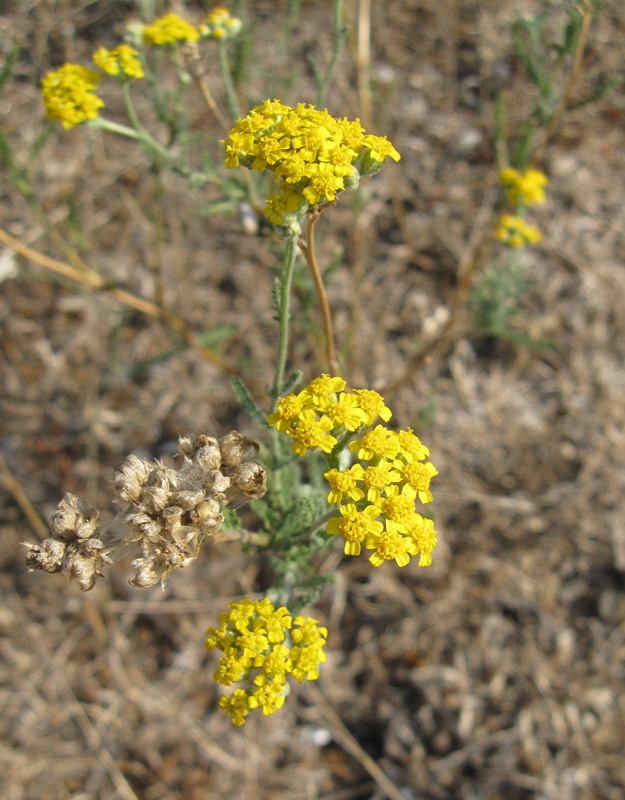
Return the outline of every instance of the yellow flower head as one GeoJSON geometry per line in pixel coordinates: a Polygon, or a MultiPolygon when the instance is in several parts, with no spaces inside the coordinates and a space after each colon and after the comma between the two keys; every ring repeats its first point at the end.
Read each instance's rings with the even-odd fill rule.
{"type": "Polygon", "coordinates": [[[144,41],[159,46],[177,44],[183,42],[197,42],[200,35],[197,29],[176,14],[170,13],[156,20],[151,24],[145,27],[143,34],[144,41]]]}
{"type": "Polygon", "coordinates": [[[364,497],[364,491],[357,486],[356,470],[359,466],[362,472],[360,465],[355,465],[350,469],[340,472],[335,468],[323,474],[332,490],[328,496],[328,503],[335,504],[341,504],[344,495],[356,502],[364,497]]]}
{"type": "Polygon", "coordinates": [[[339,377],[331,377],[327,374],[323,374],[319,377],[314,379],[303,389],[301,394],[305,401],[311,403],[320,408],[324,409],[334,400],[337,392],[342,392],[346,384],[345,380],[339,377]]]}
{"type": "Polygon", "coordinates": [[[533,244],[538,242],[542,239],[542,235],[539,229],[534,226],[529,225],[520,217],[509,215],[503,215],[500,220],[499,225],[495,233],[495,238],[502,243],[512,248],[519,248],[529,244],[533,244]]]}
{"type": "Polygon", "coordinates": [[[363,482],[367,492],[366,498],[368,502],[378,504],[380,500],[382,491],[389,489],[391,484],[401,481],[401,475],[397,470],[393,469],[393,464],[389,461],[383,459],[374,465],[370,465],[365,469],[359,464],[354,465],[351,470],[356,479],[363,482]]]}
{"type": "Polygon", "coordinates": [[[380,169],[389,156],[396,161],[401,157],[386,138],[365,134],[359,120],[351,121],[332,117],[327,111],[300,104],[294,109],[275,100],[267,100],[238,121],[227,139],[223,141],[226,167],[233,168],[241,163],[260,172],[271,168],[277,183],[277,189],[269,198],[268,207],[264,212],[274,224],[288,226],[291,215],[303,215],[312,205],[334,201],[339,192],[357,186],[360,174],[372,174],[380,169]]]}
{"type": "Polygon", "coordinates": [[[339,508],[342,518],[331,518],[328,523],[327,533],[331,535],[339,534],[345,541],[344,551],[346,555],[359,556],[361,549],[361,543],[369,534],[382,532],[383,524],[375,519],[381,514],[380,509],[375,506],[368,506],[362,511],[358,511],[356,505],[351,502],[339,508]]]}
{"type": "Polygon", "coordinates": [[[138,51],[126,44],[123,44],[118,47],[110,51],[102,47],[93,55],[92,59],[95,65],[108,75],[113,76],[117,76],[122,79],[131,78],[144,78],[144,73],[140,62],[137,57],[138,51]]]}
{"type": "Polygon", "coordinates": [[[384,398],[376,391],[369,389],[356,390],[359,400],[359,406],[366,415],[366,424],[371,425],[379,416],[384,422],[388,423],[392,416],[392,412],[385,404],[384,398]]]}
{"type": "Polygon", "coordinates": [[[422,463],[414,461],[404,463],[400,460],[396,460],[394,465],[399,472],[402,479],[406,482],[403,491],[414,499],[418,496],[420,501],[425,504],[431,502],[433,498],[429,488],[431,480],[438,472],[431,462],[422,463]]]}
{"type": "Polygon", "coordinates": [[[500,180],[503,185],[507,187],[507,195],[510,203],[515,204],[519,196],[527,206],[536,203],[540,204],[545,202],[545,189],[548,184],[548,180],[544,173],[533,169],[528,169],[523,174],[512,168],[507,168],[502,171],[500,175],[500,180]]]}
{"type": "Polygon", "coordinates": [[[240,19],[231,16],[227,9],[219,7],[213,10],[199,29],[201,36],[205,38],[226,39],[237,35],[241,31],[242,24],[240,19]]]}
{"type": "Polygon", "coordinates": [[[358,396],[351,394],[347,394],[342,392],[337,400],[328,405],[324,412],[331,420],[334,428],[344,427],[348,430],[353,432],[366,423],[366,415],[358,406],[358,396]]]}
{"type": "Polygon", "coordinates": [[[278,432],[285,432],[291,428],[292,423],[299,419],[300,414],[305,408],[305,402],[301,392],[299,395],[291,394],[279,400],[276,412],[269,415],[267,422],[269,426],[275,425],[278,432]]]}
{"type": "Polygon", "coordinates": [[[350,450],[357,453],[360,460],[368,461],[380,457],[390,459],[394,459],[397,455],[399,447],[398,439],[396,434],[381,425],[377,425],[375,429],[365,434],[361,439],[351,442],[349,446],[350,450]]]}
{"type": "Polygon", "coordinates": [[[232,697],[222,696],[219,702],[219,706],[232,718],[233,722],[237,727],[243,725],[248,712],[248,700],[246,691],[243,689],[237,689],[233,692],[232,697]]]}
{"type": "Polygon", "coordinates": [[[394,560],[400,568],[405,566],[409,563],[411,555],[416,555],[418,551],[414,541],[394,530],[386,530],[378,534],[373,534],[368,537],[365,545],[367,549],[375,551],[369,559],[372,564],[377,567],[381,566],[385,561],[394,560]]]}
{"type": "Polygon", "coordinates": [[[219,704],[237,726],[242,726],[249,711],[260,707],[265,715],[273,714],[283,706],[288,690],[285,674],[290,673],[297,681],[314,680],[319,676],[318,668],[326,659],[323,649],[327,636],[327,629],[310,617],[297,616],[294,621],[286,607],[275,608],[267,598],[260,602],[243,599],[229,604],[229,611],[220,615],[221,625],[216,629],[212,627],[207,631],[207,649],[217,647],[224,654],[214,675],[216,682],[228,687],[235,683],[245,683],[247,688],[236,688],[230,697],[222,697],[219,704]],[[290,639],[292,647],[282,643],[290,639]]]}
{"type": "Polygon", "coordinates": [[[321,448],[323,452],[329,453],[337,443],[337,439],[328,433],[334,427],[329,417],[323,417],[317,422],[315,411],[311,409],[307,409],[300,414],[300,418],[295,427],[286,431],[287,434],[296,440],[292,446],[292,451],[303,457],[308,449],[321,448]]]}
{"type": "Polygon", "coordinates": [[[432,558],[431,554],[437,543],[437,536],[432,519],[424,518],[420,514],[415,514],[408,531],[409,536],[414,542],[417,550],[420,554],[419,567],[431,566],[432,558]]]}
{"type": "Polygon", "coordinates": [[[94,92],[101,78],[95,71],[79,65],[71,64],[65,64],[55,72],[50,72],[42,79],[42,96],[46,109],[48,119],[61,122],[66,129],[70,129],[77,124],[98,117],[99,109],[105,104],[94,92]]]}

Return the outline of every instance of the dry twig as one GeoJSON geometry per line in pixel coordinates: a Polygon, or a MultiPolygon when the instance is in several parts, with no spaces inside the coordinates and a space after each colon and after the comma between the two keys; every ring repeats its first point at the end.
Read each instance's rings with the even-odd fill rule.
{"type": "Polygon", "coordinates": [[[225,361],[202,344],[197,334],[190,330],[182,320],[170,312],[155,304],[138,297],[125,290],[109,285],[99,274],[92,272],[86,274],[68,265],[44,255],[25,245],[0,228],[0,240],[19,253],[47,269],[97,291],[103,291],[126,305],[166,323],[183,338],[187,345],[197,350],[205,358],[227,374],[231,375],[236,374],[237,370],[229,365],[225,361]]]}

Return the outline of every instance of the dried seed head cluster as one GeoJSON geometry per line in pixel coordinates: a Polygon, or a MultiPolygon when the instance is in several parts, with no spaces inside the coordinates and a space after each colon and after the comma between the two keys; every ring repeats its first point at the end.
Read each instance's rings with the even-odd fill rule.
{"type": "Polygon", "coordinates": [[[29,572],[40,570],[50,573],[60,572],[69,580],[76,580],[82,591],[88,591],[94,584],[96,575],[101,573],[102,566],[112,563],[105,550],[105,544],[97,535],[99,513],[82,498],[66,493],[52,517],[50,525],[52,536],[38,545],[25,543],[29,550],[26,560],[26,565],[29,572]]]}
{"type": "Polygon", "coordinates": [[[115,476],[114,489],[123,507],[123,520],[130,528],[125,543],[139,542],[143,555],[131,562],[136,573],[130,584],[144,589],[159,581],[164,586],[169,575],[174,569],[187,566],[195,560],[204,538],[218,531],[223,519],[219,504],[228,504],[243,493],[248,499],[258,499],[266,493],[266,471],[261,465],[250,460],[258,453],[258,444],[234,431],[220,440],[204,435],[181,439],[179,450],[185,461],[178,471],[157,462],[148,462],[130,455],[115,476]]]}
{"type": "MultiPolygon", "coordinates": [[[[263,466],[252,460],[259,450],[259,445],[234,430],[220,440],[205,435],[181,439],[178,454],[184,458],[180,469],[169,468],[159,461],[150,462],[133,455],[128,456],[116,474],[114,481],[115,500],[121,506],[118,518],[130,529],[122,544],[140,544],[142,554],[131,563],[136,573],[130,582],[134,587],[147,588],[160,581],[163,588],[172,570],[190,565],[197,558],[203,538],[218,531],[224,518],[220,508],[243,496],[248,499],[259,499],[266,493],[267,473],[263,466]]],[[[96,536],[98,515],[82,498],[66,494],[52,518],[52,537],[38,546],[30,545],[26,563],[30,571],[60,572],[69,579],[76,579],[84,592],[91,589],[103,565],[112,562],[105,552],[102,540],[96,536]]]]}

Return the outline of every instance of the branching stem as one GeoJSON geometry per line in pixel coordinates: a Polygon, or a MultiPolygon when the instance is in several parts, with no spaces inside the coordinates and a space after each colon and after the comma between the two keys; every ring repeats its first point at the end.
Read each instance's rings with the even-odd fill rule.
{"type": "Polygon", "coordinates": [[[316,223],[322,213],[315,205],[308,216],[306,232],[306,245],[300,240],[298,244],[301,251],[305,257],[315,286],[322,318],[328,366],[334,375],[339,375],[334,347],[332,321],[324,285],[316,259],[314,244],[314,231],[316,223]]]}

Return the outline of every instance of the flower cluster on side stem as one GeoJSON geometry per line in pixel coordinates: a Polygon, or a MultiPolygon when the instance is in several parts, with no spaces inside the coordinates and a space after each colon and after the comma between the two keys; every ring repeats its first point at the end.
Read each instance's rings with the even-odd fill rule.
{"type": "Polygon", "coordinates": [[[389,423],[392,413],[380,394],[370,389],[347,391],[344,379],[324,375],[310,382],[298,395],[291,394],[279,400],[276,412],[268,416],[268,423],[294,440],[292,450],[302,457],[310,449],[320,449],[325,455],[331,469],[324,475],[331,489],[327,502],[339,506],[340,516],[329,519],[327,533],[343,537],[345,555],[359,556],[363,545],[372,552],[369,560],[376,567],[393,559],[399,567],[408,565],[411,556],[419,555],[419,566],[430,566],[437,539],[432,520],[418,513],[417,504],[431,503],[430,481],[438,472],[429,460],[429,451],[410,428],[396,432],[379,423],[372,427],[378,419],[389,423]],[[359,460],[346,469],[338,469],[339,456],[349,442],[349,449],[359,460]]]}
{"type": "Polygon", "coordinates": [[[64,128],[69,129],[82,122],[97,118],[100,109],[105,103],[94,93],[101,79],[95,71],[79,65],[66,63],[58,70],[47,73],[42,82],[42,96],[48,119],[62,123],[64,128]]]}
{"type": "Polygon", "coordinates": [[[516,214],[506,213],[501,216],[495,235],[496,240],[511,248],[516,249],[541,241],[543,235],[537,227],[527,224],[523,218],[526,208],[534,204],[541,204],[545,202],[545,189],[548,184],[548,178],[541,172],[534,169],[528,169],[522,173],[512,168],[506,168],[500,172],[500,182],[505,188],[508,205],[516,210],[516,214]]]}
{"type": "Polygon", "coordinates": [[[227,605],[230,611],[221,613],[219,627],[208,628],[206,645],[209,651],[216,647],[224,653],[214,674],[215,681],[225,686],[244,683],[246,688],[237,688],[231,695],[222,697],[219,704],[239,727],[243,724],[249,711],[260,707],[265,715],[273,714],[282,707],[290,689],[286,681],[287,673],[301,683],[319,678],[318,666],[326,660],[323,650],[327,636],[327,630],[310,617],[298,616],[294,619],[285,606],[275,608],[267,598],[260,602],[243,599],[227,605]]]}

